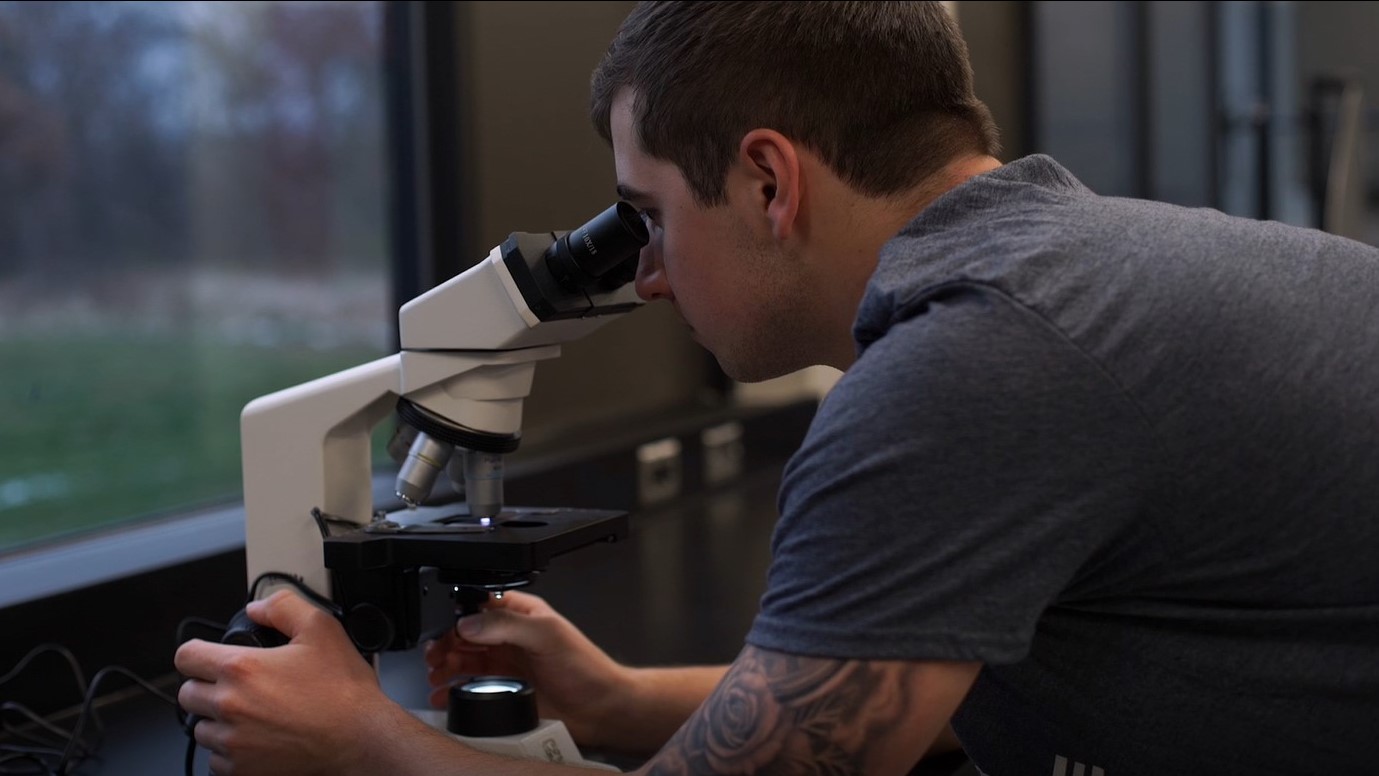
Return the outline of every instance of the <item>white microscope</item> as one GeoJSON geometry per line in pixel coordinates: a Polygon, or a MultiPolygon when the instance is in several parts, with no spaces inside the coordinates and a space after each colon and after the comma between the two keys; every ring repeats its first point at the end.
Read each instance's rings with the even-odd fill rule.
{"type": "MultiPolygon", "coordinates": [[[[408,649],[453,627],[457,611],[473,608],[489,594],[527,584],[558,555],[596,542],[623,539],[629,529],[626,513],[596,510],[512,508],[503,504],[503,456],[518,447],[523,399],[529,394],[536,362],[560,355],[560,343],[580,338],[640,305],[630,282],[648,233],[638,211],[621,201],[569,233],[513,233],[479,264],[403,305],[398,316],[402,352],[251,401],[241,414],[247,564],[251,598],[264,597],[272,588],[289,584],[338,616],[362,654],[408,649]],[[417,433],[395,482],[397,494],[408,508],[377,512],[372,497],[371,430],[394,412],[417,433]],[[451,508],[424,505],[443,469],[466,498],[451,508]]],[[[282,642],[282,635],[249,622],[240,612],[224,641],[266,647],[282,642]]]]}

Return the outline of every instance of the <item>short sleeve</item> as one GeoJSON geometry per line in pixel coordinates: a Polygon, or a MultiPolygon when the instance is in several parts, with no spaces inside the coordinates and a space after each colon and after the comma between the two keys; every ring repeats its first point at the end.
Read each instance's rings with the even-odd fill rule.
{"type": "Polygon", "coordinates": [[[1076,585],[1095,588],[1096,556],[1121,541],[1143,508],[1151,436],[1142,416],[1109,374],[1041,316],[988,286],[955,286],[912,308],[918,311],[871,344],[830,393],[784,476],[767,590],[747,641],[759,647],[799,654],[866,659],[948,659],[1008,663],[1025,658],[1041,613],[1076,585]]]}

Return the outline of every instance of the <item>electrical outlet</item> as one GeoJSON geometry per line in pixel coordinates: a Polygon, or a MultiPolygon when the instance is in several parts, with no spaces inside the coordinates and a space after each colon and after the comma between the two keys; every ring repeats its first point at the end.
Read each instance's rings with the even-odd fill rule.
{"type": "Polygon", "coordinates": [[[678,438],[669,437],[657,441],[644,444],[637,448],[638,498],[641,505],[650,505],[671,499],[680,494],[683,480],[682,447],[678,438]]]}
{"type": "Polygon", "coordinates": [[[745,454],[742,425],[734,420],[702,430],[701,441],[703,452],[704,468],[703,475],[705,485],[711,487],[733,480],[741,475],[745,454]]]}

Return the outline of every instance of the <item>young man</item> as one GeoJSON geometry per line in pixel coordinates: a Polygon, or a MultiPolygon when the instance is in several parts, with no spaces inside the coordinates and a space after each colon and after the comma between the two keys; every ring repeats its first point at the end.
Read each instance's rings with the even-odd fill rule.
{"type": "MultiPolygon", "coordinates": [[[[954,24],[936,3],[644,3],[629,17],[594,76],[593,118],[614,149],[620,193],[644,212],[653,232],[636,280],[642,297],[669,301],[732,377],[757,381],[820,362],[846,370],[785,473],[768,587],[742,653],[730,667],[656,670],[619,666],[538,598],[512,593],[427,651],[434,683],[497,665],[528,674],[542,695],[543,714],[564,718],[582,744],[654,753],[642,773],[905,773],[927,750],[960,744],[986,774],[1364,773],[1379,758],[1379,306],[1379,250],[1316,232],[1150,203],[1097,197],[1046,156],[999,164],[988,112],[973,96],[965,49],[954,24]]],[[[280,650],[250,650],[193,642],[179,650],[183,707],[206,718],[196,731],[217,773],[557,773],[558,767],[489,758],[426,730],[386,699],[333,620],[299,598],[281,593],[250,612],[293,638],[280,650]]]]}

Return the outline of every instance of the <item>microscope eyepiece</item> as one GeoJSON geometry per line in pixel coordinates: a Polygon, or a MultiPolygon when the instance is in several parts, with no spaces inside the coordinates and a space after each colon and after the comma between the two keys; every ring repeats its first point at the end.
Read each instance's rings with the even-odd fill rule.
{"type": "Polygon", "coordinates": [[[559,237],[545,253],[545,262],[553,277],[566,289],[573,292],[587,288],[609,278],[610,273],[618,278],[617,286],[627,282],[635,272],[635,262],[640,251],[650,239],[646,226],[637,210],[627,203],[620,201],[581,226],[559,237]],[[625,269],[630,261],[633,272],[612,272],[616,269],[625,269]]]}

